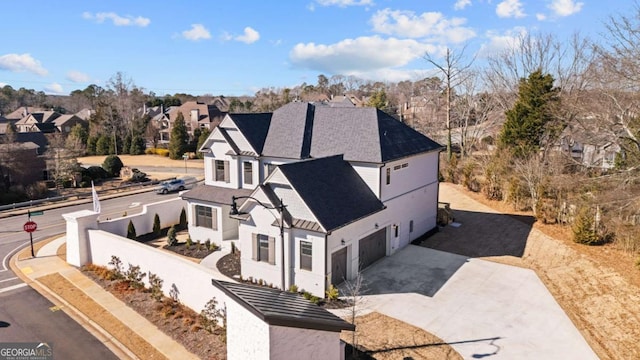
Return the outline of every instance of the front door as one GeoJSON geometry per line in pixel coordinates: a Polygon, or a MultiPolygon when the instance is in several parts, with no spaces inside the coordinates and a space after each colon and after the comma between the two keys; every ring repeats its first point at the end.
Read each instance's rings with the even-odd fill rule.
{"type": "Polygon", "coordinates": [[[336,286],[344,281],[347,277],[347,249],[346,247],[340,250],[339,250],[332,254],[331,261],[332,274],[331,277],[331,283],[336,286]]]}

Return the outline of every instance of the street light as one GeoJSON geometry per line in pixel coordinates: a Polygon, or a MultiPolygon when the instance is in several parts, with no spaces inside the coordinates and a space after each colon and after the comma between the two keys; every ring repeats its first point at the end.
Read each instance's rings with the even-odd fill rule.
{"type": "Polygon", "coordinates": [[[282,267],[281,276],[281,287],[284,292],[285,290],[285,267],[284,262],[285,258],[285,254],[284,227],[284,210],[286,206],[283,203],[282,199],[280,199],[280,204],[276,206],[273,206],[262,203],[261,201],[253,197],[249,196],[232,196],[232,200],[231,209],[229,213],[230,216],[236,216],[241,214],[237,207],[236,200],[241,199],[251,199],[258,203],[261,206],[266,209],[272,210],[275,209],[280,212],[279,227],[281,243],[281,269],[282,267]]]}

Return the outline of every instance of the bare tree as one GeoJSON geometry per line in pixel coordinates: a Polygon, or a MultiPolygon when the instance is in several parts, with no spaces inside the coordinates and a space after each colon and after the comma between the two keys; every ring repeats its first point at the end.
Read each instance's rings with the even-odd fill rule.
{"type": "Polygon", "coordinates": [[[468,71],[473,63],[474,58],[465,63],[465,48],[457,52],[447,48],[442,62],[438,62],[430,53],[425,54],[424,59],[433,65],[442,73],[446,96],[446,122],[447,138],[446,142],[447,150],[447,157],[450,161],[452,155],[451,147],[452,143],[451,132],[451,121],[452,93],[453,89],[459,85],[469,76],[468,71]]]}
{"type": "MultiPolygon", "coordinates": [[[[360,308],[362,300],[362,295],[365,290],[365,284],[360,268],[355,278],[351,280],[345,280],[345,285],[346,292],[345,294],[349,301],[348,320],[350,323],[355,325],[357,316],[361,313],[362,309],[360,308]]],[[[352,348],[354,355],[357,350],[357,329],[352,332],[352,348]]]]}

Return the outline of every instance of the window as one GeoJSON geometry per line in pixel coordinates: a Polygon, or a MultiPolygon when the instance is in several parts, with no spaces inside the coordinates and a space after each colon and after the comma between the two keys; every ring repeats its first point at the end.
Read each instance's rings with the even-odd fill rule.
{"type": "Polygon", "coordinates": [[[394,237],[396,237],[396,239],[399,235],[399,226],[394,224],[393,226],[394,230],[394,237]]]}
{"type": "Polygon", "coordinates": [[[312,242],[308,241],[300,241],[300,268],[302,269],[312,271],[312,242]]]}
{"type": "Polygon", "coordinates": [[[409,227],[409,231],[412,232],[413,232],[414,225],[414,221],[412,220],[410,220],[409,227]]]}
{"type": "Polygon", "coordinates": [[[215,160],[215,181],[219,181],[230,182],[229,175],[229,162],[227,161],[219,160],[215,160]]]}
{"type": "Polygon", "coordinates": [[[252,257],[253,261],[266,262],[273,265],[275,264],[275,238],[264,234],[253,234],[252,257]]]}
{"type": "Polygon", "coordinates": [[[265,177],[269,176],[274,170],[275,172],[276,166],[277,165],[269,163],[267,164],[266,165],[266,173],[265,177]]]}
{"type": "Polygon", "coordinates": [[[391,176],[391,168],[387,168],[386,171],[386,185],[389,185],[390,184],[391,176]]]}
{"type": "Polygon", "coordinates": [[[244,183],[247,184],[253,184],[253,174],[252,176],[253,170],[253,164],[250,162],[245,162],[243,163],[244,175],[244,183]]]}
{"type": "Polygon", "coordinates": [[[206,206],[196,205],[195,208],[195,212],[196,216],[195,221],[197,227],[203,227],[212,229],[217,231],[217,212],[214,208],[206,206]]]}

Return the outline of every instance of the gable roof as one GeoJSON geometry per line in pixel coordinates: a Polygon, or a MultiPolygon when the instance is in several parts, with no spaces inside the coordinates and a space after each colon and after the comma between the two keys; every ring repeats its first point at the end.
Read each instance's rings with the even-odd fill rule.
{"type": "Polygon", "coordinates": [[[349,323],[319,306],[314,304],[295,293],[251,285],[221,281],[212,279],[212,285],[219,289],[233,301],[237,303],[265,322],[270,325],[336,332],[344,330],[355,331],[355,325],[349,323]]]}
{"type": "Polygon", "coordinates": [[[85,122],[81,118],[74,114],[66,114],[58,117],[53,120],[53,122],[56,126],[60,127],[64,125],[65,123],[73,121],[78,122],[85,122]]]}
{"type": "MultiPolygon", "coordinates": [[[[384,205],[377,197],[347,161],[344,160],[342,154],[328,157],[285,164],[278,166],[279,169],[325,231],[329,232],[384,209],[384,205]]],[[[274,188],[268,181],[265,185],[274,188]]],[[[292,218],[296,218],[296,213],[291,213],[292,218]]]]}
{"type": "Polygon", "coordinates": [[[285,105],[273,112],[263,151],[264,156],[270,156],[297,159],[305,159],[309,157],[309,147],[311,140],[311,132],[313,117],[314,106],[308,103],[298,102],[294,102],[285,105]]]}
{"type": "Polygon", "coordinates": [[[245,114],[229,114],[230,117],[244,137],[258,154],[262,153],[271,120],[272,113],[249,113],[245,114]]]}
{"type": "Polygon", "coordinates": [[[41,112],[45,110],[40,108],[34,108],[36,107],[31,108],[27,106],[22,106],[10,113],[5,115],[6,118],[12,120],[17,120],[21,119],[26,116],[30,113],[35,112],[41,112]]]}

